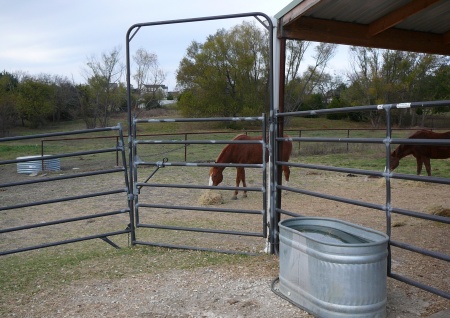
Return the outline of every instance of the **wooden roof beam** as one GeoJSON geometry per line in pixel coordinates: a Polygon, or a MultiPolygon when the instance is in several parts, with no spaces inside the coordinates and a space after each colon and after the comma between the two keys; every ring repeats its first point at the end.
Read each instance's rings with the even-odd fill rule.
{"type": "Polygon", "coordinates": [[[450,31],[447,31],[447,32],[443,34],[443,40],[444,44],[450,45],[450,31]]]}
{"type": "Polygon", "coordinates": [[[392,27],[406,19],[411,16],[427,8],[432,5],[442,0],[414,0],[392,12],[378,19],[370,24],[368,33],[370,36],[374,36],[392,27]]]}
{"type": "Polygon", "coordinates": [[[288,24],[306,13],[318,4],[321,0],[304,0],[284,15],[280,20],[282,25],[284,25],[288,24]]]}
{"type": "Polygon", "coordinates": [[[442,35],[422,32],[404,30],[392,28],[385,31],[374,37],[368,36],[368,25],[304,17],[302,17],[286,26],[281,26],[278,30],[278,36],[282,38],[332,43],[369,47],[418,52],[434,54],[450,55],[450,44],[444,43],[442,35]]]}

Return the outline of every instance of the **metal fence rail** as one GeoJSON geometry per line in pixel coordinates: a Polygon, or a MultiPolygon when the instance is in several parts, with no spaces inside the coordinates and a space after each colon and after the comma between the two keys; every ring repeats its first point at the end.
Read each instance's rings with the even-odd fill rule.
{"type": "MultiPolygon", "coordinates": [[[[383,171],[366,170],[309,164],[284,162],[276,159],[276,166],[286,165],[300,168],[349,173],[381,177],[385,178],[386,201],[384,205],[370,203],[312,191],[276,184],[277,196],[283,190],[359,206],[384,212],[386,220],[386,232],[391,238],[391,214],[398,214],[425,220],[450,224],[450,218],[397,208],[392,206],[391,179],[400,179],[434,183],[446,185],[450,184],[450,178],[444,178],[417,176],[395,173],[387,170],[383,171]]],[[[275,138],[277,143],[287,140],[303,142],[363,143],[384,144],[386,152],[386,167],[390,167],[391,144],[445,145],[450,147],[450,140],[446,139],[433,140],[427,139],[416,139],[392,138],[392,132],[390,111],[394,109],[446,106],[450,105],[450,99],[441,101],[403,103],[399,104],[374,105],[312,111],[289,112],[274,114],[279,119],[291,116],[306,116],[324,114],[369,111],[386,111],[386,138],[333,138],[311,137],[297,137],[287,138],[279,137],[275,138]]],[[[436,294],[450,300],[450,293],[393,272],[392,267],[391,251],[388,257],[388,276],[398,280],[436,294]]],[[[450,262],[450,256],[438,251],[434,251],[427,248],[422,248],[403,242],[390,239],[389,252],[392,246],[408,251],[425,255],[446,262],[450,262]]],[[[275,208],[275,219],[277,225],[281,215],[294,216],[300,216],[299,214],[281,208],[279,202],[275,208]]],[[[277,227],[275,245],[279,245],[278,229],[277,227]]]]}
{"type": "MultiPolygon", "coordinates": [[[[49,228],[53,226],[83,221],[106,218],[118,215],[125,214],[128,218],[132,214],[128,204],[129,185],[122,127],[118,126],[95,129],[91,129],[24,136],[1,138],[0,144],[13,145],[17,142],[34,139],[42,139],[50,137],[60,137],[84,134],[93,134],[107,132],[116,132],[119,142],[115,147],[63,153],[45,156],[45,160],[85,156],[121,152],[122,166],[104,170],[98,170],[60,175],[56,173],[50,174],[44,178],[40,178],[5,182],[0,183],[0,188],[4,191],[16,191],[13,204],[10,199],[6,205],[4,200],[1,204],[0,212],[15,211],[13,216],[0,215],[0,217],[6,221],[13,217],[25,208],[42,206],[46,208],[52,204],[72,202],[76,203],[80,200],[92,198],[99,199],[107,196],[123,194],[124,200],[123,208],[111,211],[103,211],[95,213],[86,213],[82,215],[66,218],[55,216],[50,220],[45,220],[38,223],[27,222],[27,218],[21,221],[27,224],[17,224],[0,228],[0,235],[10,235],[23,231],[42,228],[49,228]],[[20,187],[24,186],[67,181],[74,179],[81,180],[78,182],[83,182],[83,178],[112,174],[119,173],[123,174],[123,186],[119,188],[67,196],[63,196],[58,192],[49,194],[53,197],[42,200],[32,200],[28,202],[20,202],[25,199],[20,196],[20,187]]],[[[0,251],[0,255],[5,255],[71,243],[97,239],[101,239],[115,247],[119,247],[107,237],[131,233],[131,227],[121,226],[122,230],[114,230],[96,234],[84,235],[80,234],[70,239],[63,239],[22,247],[17,247],[21,242],[15,242],[13,248],[7,248],[0,251]]],[[[36,156],[32,158],[19,158],[0,161],[0,167],[25,162],[32,160],[41,161],[43,157],[36,156]]],[[[2,222],[3,225],[9,222],[2,222]]],[[[16,220],[14,223],[20,222],[16,220]]]]}

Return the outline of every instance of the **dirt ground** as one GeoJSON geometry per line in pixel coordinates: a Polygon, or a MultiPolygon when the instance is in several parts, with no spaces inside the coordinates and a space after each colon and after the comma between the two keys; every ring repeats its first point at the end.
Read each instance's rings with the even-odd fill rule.
{"type": "MultiPolygon", "coordinates": [[[[258,256],[256,261],[245,262],[241,265],[212,266],[182,270],[178,269],[100,280],[81,275],[79,280],[50,289],[42,290],[33,295],[17,295],[0,305],[9,313],[5,317],[154,317],[158,318],[217,317],[313,317],[306,312],[276,295],[271,289],[271,284],[278,274],[278,258],[274,256],[258,256]]],[[[385,195],[384,180],[351,175],[322,172],[313,172],[293,169],[289,186],[307,189],[369,202],[375,205],[385,205],[385,195]]],[[[282,209],[305,215],[337,218],[386,232],[386,220],[384,212],[290,192],[282,195],[282,209]]],[[[450,301],[388,277],[387,304],[387,317],[450,317],[450,301]]],[[[415,219],[400,215],[392,215],[392,239],[450,255],[449,226],[436,222],[415,219]]],[[[427,213],[437,213],[450,208],[449,186],[397,180],[392,181],[393,204],[397,207],[427,213]]],[[[393,248],[392,271],[449,292],[450,288],[450,265],[443,261],[434,260],[417,254],[393,248]]],[[[42,200],[45,193],[75,194],[89,189],[99,191],[113,181],[120,189],[122,176],[116,175],[108,178],[100,176],[82,181],[72,179],[61,184],[41,183],[38,190],[33,186],[24,186],[20,191],[23,197],[18,199],[16,189],[7,188],[0,192],[2,206],[35,199],[42,200]]],[[[44,213],[57,213],[59,218],[72,216],[76,214],[124,207],[125,197],[121,194],[101,201],[85,200],[82,205],[56,205],[45,210],[25,208],[23,215],[9,211],[2,213],[1,220],[2,227],[18,226],[26,214],[29,221],[42,222],[45,218],[44,213]]],[[[225,216],[185,213],[163,209],[160,214],[153,215],[149,222],[166,220],[199,223],[217,223],[235,226],[239,229],[259,230],[261,226],[260,218],[241,219],[225,216]]],[[[213,247],[248,250],[252,252],[260,252],[265,247],[262,238],[232,237],[210,235],[197,240],[213,247]]],[[[169,190],[156,188],[141,190],[158,203],[175,203],[179,205],[198,205],[199,191],[193,193],[183,189],[169,190]]],[[[230,191],[220,191],[224,202],[212,207],[250,209],[260,209],[261,197],[259,193],[249,193],[249,197],[232,200],[230,191]]],[[[3,237],[0,246],[3,250],[14,245],[19,239],[31,242],[44,241],[53,235],[37,230],[35,237],[22,235],[3,237]]],[[[107,226],[122,228],[127,220],[125,215],[119,215],[106,225],[96,221],[84,223],[84,230],[89,231],[90,226],[97,230],[107,226]]],[[[23,179],[48,177],[43,175],[34,177],[18,175],[11,169],[1,168],[2,182],[23,179]]],[[[184,181],[189,184],[206,182],[207,171],[188,174],[184,181]]],[[[179,172],[173,171],[155,176],[154,181],[167,181],[179,172]]],[[[247,173],[248,186],[258,185],[259,176],[247,173]]],[[[234,171],[227,169],[224,184],[232,185],[234,171]]],[[[139,238],[154,239],[151,235],[143,234],[139,238]]],[[[171,240],[173,235],[163,236],[157,238],[171,240]]],[[[197,242],[193,235],[187,238],[192,242],[197,242]]],[[[147,222],[146,217],[142,212],[142,222],[147,222]]],[[[69,169],[60,173],[75,173],[69,169]]]]}

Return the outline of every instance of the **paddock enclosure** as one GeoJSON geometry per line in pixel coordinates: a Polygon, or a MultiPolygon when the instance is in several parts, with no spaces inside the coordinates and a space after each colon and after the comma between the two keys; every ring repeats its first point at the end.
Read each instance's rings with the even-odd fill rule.
{"type": "Polygon", "coordinates": [[[55,144],[46,159],[61,159],[61,172],[43,171],[32,177],[14,173],[18,163],[28,162],[29,158],[18,159],[31,149],[25,148],[9,159],[0,161],[2,176],[0,183],[1,256],[54,246],[91,240],[101,240],[118,248],[127,245],[146,245],[234,253],[256,254],[266,252],[277,254],[279,243],[278,223],[282,219],[299,216],[322,216],[340,218],[385,232],[390,236],[387,276],[448,299],[450,295],[448,276],[450,256],[448,241],[449,217],[436,214],[427,208],[437,205],[447,207],[450,177],[428,177],[389,172],[391,146],[399,144],[450,145],[450,140],[411,140],[394,135],[391,125],[391,112],[396,110],[450,106],[450,100],[427,102],[404,102],[396,104],[371,105],[337,109],[284,113],[280,95],[283,70],[273,64],[283,61],[283,51],[276,43],[272,19],[262,13],[243,14],[138,24],[131,26],[127,33],[128,138],[126,142],[121,125],[105,128],[0,139],[0,145],[17,146],[24,140],[58,139],[62,144],[55,144]],[[130,59],[130,43],[140,28],[253,16],[266,27],[270,35],[270,109],[268,113],[251,117],[138,119],[133,117],[131,110],[130,59]],[[260,125],[261,147],[269,149],[269,162],[258,165],[223,164],[225,183],[217,187],[208,187],[208,169],[218,164],[213,161],[222,149],[237,133],[208,136],[199,135],[189,141],[175,134],[148,138],[139,136],[139,126],[144,125],[180,125],[188,128],[190,123],[210,123],[218,122],[250,122],[260,125]],[[386,120],[383,136],[370,138],[324,137],[284,137],[284,118],[354,112],[384,112],[386,120]],[[302,157],[294,155],[288,163],[278,160],[283,142],[288,140],[297,145],[330,143],[375,146],[381,154],[384,164],[371,170],[302,162],[302,157]],[[230,200],[236,167],[246,167],[249,199],[230,200]],[[100,142],[95,149],[71,152],[70,145],[81,140],[75,136],[97,135],[100,142]],[[198,199],[207,192],[221,193],[222,204],[206,204],[198,199]],[[281,164],[291,167],[291,179],[288,185],[282,183],[281,164]],[[185,150],[190,152],[188,161],[183,161],[185,150]]]}

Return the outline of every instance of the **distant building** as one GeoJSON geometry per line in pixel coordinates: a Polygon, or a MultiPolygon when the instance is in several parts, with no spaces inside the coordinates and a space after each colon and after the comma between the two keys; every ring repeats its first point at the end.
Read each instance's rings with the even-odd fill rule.
{"type": "Polygon", "coordinates": [[[158,85],[160,84],[154,85],[145,84],[143,85],[142,94],[153,93],[160,93],[163,95],[161,96],[167,97],[168,93],[168,87],[164,85],[158,85]]]}
{"type": "Polygon", "coordinates": [[[152,108],[156,105],[162,106],[173,102],[166,101],[169,93],[166,85],[159,84],[153,85],[148,84],[144,84],[140,93],[140,96],[138,108],[142,108],[141,109],[149,107],[152,108]],[[148,96],[146,103],[144,100],[144,95],[147,95],[150,94],[153,96],[151,101],[148,100],[148,96]]]}

